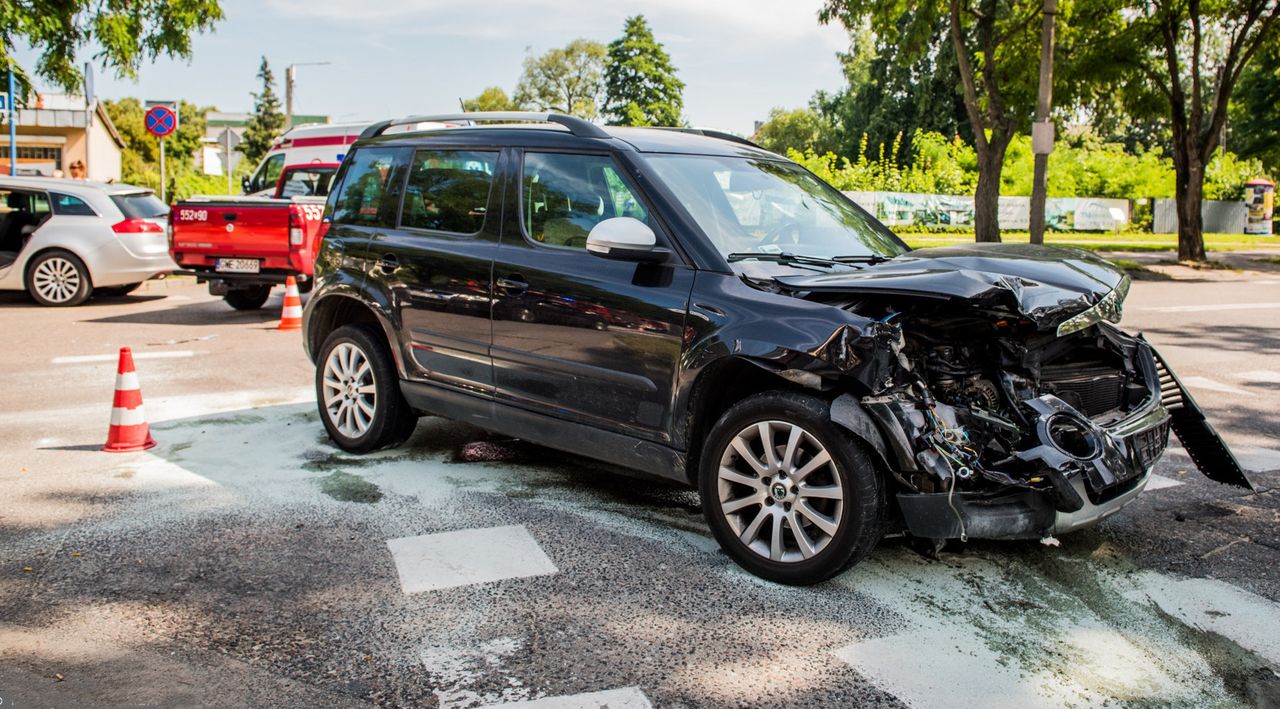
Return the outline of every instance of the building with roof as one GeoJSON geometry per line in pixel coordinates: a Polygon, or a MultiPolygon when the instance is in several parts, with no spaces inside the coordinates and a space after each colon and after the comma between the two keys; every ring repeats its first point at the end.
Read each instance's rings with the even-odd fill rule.
{"type": "MultiPolygon", "coordinates": [[[[242,137],[247,127],[252,114],[240,112],[207,111],[205,115],[206,125],[206,132],[200,149],[195,157],[197,167],[201,168],[206,174],[217,175],[225,174],[224,160],[225,150],[221,140],[225,130],[235,134],[237,139],[242,137]]],[[[327,124],[331,122],[331,117],[324,115],[294,114],[292,122],[294,126],[309,124],[327,124]]],[[[232,150],[230,157],[230,168],[233,173],[242,155],[232,150]]]]}
{"type": "MultiPolygon", "coordinates": [[[[89,109],[83,96],[56,94],[38,94],[27,106],[11,112],[16,125],[17,141],[16,165],[19,174],[53,176],[57,170],[69,176],[71,164],[80,161],[86,165],[88,179],[98,181],[119,181],[121,176],[121,155],[125,144],[100,103],[89,109]]],[[[0,129],[0,173],[9,174],[11,157],[8,136],[8,114],[0,129]]]]}

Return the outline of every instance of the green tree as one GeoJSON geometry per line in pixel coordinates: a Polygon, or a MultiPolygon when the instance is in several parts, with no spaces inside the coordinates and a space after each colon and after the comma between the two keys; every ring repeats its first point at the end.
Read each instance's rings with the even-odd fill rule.
{"type": "Polygon", "coordinates": [[[539,56],[529,54],[524,61],[523,72],[516,89],[514,99],[517,104],[531,106],[538,110],[574,115],[591,120],[599,116],[598,100],[602,90],[604,70],[607,54],[604,44],[584,39],[575,39],[564,47],[553,49],[539,56]]]}
{"type": "Polygon", "coordinates": [[[33,0],[0,4],[0,69],[13,71],[24,95],[29,93],[33,78],[13,57],[19,46],[39,49],[35,74],[69,91],[76,91],[84,79],[77,58],[81,50],[88,47],[97,48],[93,58],[120,77],[135,78],[141,65],[162,56],[190,57],[192,33],[208,31],[224,16],[217,0],[179,0],[175,2],[137,2],[74,0],[33,0]]]}
{"type": "Polygon", "coordinates": [[[777,107],[770,111],[768,119],[754,137],[755,142],[767,149],[782,154],[794,150],[802,153],[808,151],[823,154],[835,149],[832,126],[816,112],[808,108],[789,110],[777,107]]]}
{"type": "MultiPolygon", "coordinates": [[[[979,168],[975,197],[975,236],[978,241],[999,241],[998,200],[1005,154],[1012,137],[1029,129],[1038,77],[1039,21],[1042,5],[1039,0],[923,0],[905,4],[896,0],[825,0],[819,17],[823,22],[837,20],[852,31],[868,25],[883,45],[896,47],[895,63],[908,68],[942,43],[939,30],[944,27],[954,53],[965,108],[973,133],[979,168]]],[[[1060,19],[1069,23],[1070,4],[1059,5],[1060,19]]],[[[1073,83],[1060,76],[1059,83],[1065,88],[1073,83]]]]}
{"type": "Polygon", "coordinates": [[[1081,0],[1082,11],[1092,19],[1084,26],[1092,33],[1085,61],[1096,70],[1097,80],[1115,87],[1133,115],[1148,115],[1161,109],[1170,121],[1178,222],[1178,259],[1200,261],[1206,258],[1201,210],[1207,168],[1220,143],[1232,95],[1246,67],[1263,46],[1277,34],[1280,4],[1273,0],[1081,0]]]}
{"type": "Polygon", "coordinates": [[[898,134],[904,135],[904,156],[913,153],[912,141],[917,132],[958,136],[972,144],[973,138],[959,85],[959,76],[953,47],[941,26],[933,36],[930,47],[913,60],[898,57],[902,50],[895,44],[877,40],[868,27],[850,33],[850,51],[839,55],[845,76],[846,86],[837,92],[817,92],[811,104],[832,127],[834,148],[839,154],[854,155],[864,136],[871,145],[890,144],[898,134]]]}
{"type": "Polygon", "coordinates": [[[609,43],[607,66],[604,77],[605,89],[604,112],[615,125],[638,125],[679,126],[682,121],[684,83],[677,78],[676,71],[662,45],[654,37],[645,18],[641,14],[626,19],[623,36],[609,43]]]}
{"type": "Polygon", "coordinates": [[[1260,159],[1271,174],[1280,175],[1280,130],[1276,130],[1280,117],[1280,42],[1279,38],[1265,45],[1245,68],[1231,102],[1227,127],[1227,146],[1242,157],[1260,159]]]}
{"type": "Polygon", "coordinates": [[[486,87],[477,97],[462,101],[463,110],[469,112],[494,111],[513,111],[520,110],[520,105],[509,97],[505,90],[496,86],[486,87]]]}
{"type": "MultiPolygon", "coordinates": [[[[225,177],[204,175],[195,165],[195,154],[201,147],[206,128],[205,116],[213,107],[200,107],[182,100],[179,109],[179,129],[166,138],[166,160],[167,196],[174,200],[183,199],[194,194],[219,194],[226,191],[225,177]]],[[[124,98],[117,100],[104,100],[102,104],[125,144],[122,154],[122,182],[160,189],[159,140],[144,129],[144,106],[138,98],[124,98]]],[[[248,167],[248,161],[241,161],[241,167],[248,167]]]]}
{"type": "Polygon", "coordinates": [[[242,137],[242,141],[237,147],[249,163],[256,165],[267,152],[284,127],[285,117],[281,109],[281,103],[274,91],[274,76],[264,55],[257,76],[262,80],[262,92],[253,94],[255,103],[254,109],[242,137]]]}

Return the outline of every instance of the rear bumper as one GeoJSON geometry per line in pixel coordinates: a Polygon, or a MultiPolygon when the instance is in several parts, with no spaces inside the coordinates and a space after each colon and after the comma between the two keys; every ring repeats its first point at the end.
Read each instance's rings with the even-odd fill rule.
{"type": "Polygon", "coordinates": [[[298,280],[308,280],[308,276],[292,271],[264,271],[256,274],[246,273],[234,273],[218,272],[211,269],[182,269],[174,271],[172,275],[195,277],[198,283],[214,281],[223,281],[240,285],[273,285],[285,283],[289,276],[293,276],[298,280]]]}

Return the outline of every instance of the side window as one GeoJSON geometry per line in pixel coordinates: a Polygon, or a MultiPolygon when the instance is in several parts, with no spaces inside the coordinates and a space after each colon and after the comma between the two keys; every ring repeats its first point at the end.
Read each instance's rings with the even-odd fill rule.
{"type": "Polygon", "coordinates": [[[483,228],[498,152],[423,150],[416,153],[409,174],[400,226],[469,235],[477,233],[483,228]]]}
{"type": "Polygon", "coordinates": [[[649,223],[649,215],[611,158],[599,155],[538,153],[528,152],[524,156],[522,206],[524,226],[529,237],[538,242],[561,247],[584,248],[590,229],[603,220],[615,217],[630,216],[649,223]]]}
{"type": "Polygon", "coordinates": [[[334,201],[333,222],[367,226],[394,227],[410,151],[398,148],[360,148],[351,156],[341,188],[334,201]]]}
{"type": "Polygon", "coordinates": [[[80,198],[70,195],[53,192],[51,192],[50,197],[52,204],[52,210],[55,215],[76,216],[96,216],[96,212],[86,203],[80,198]]]}
{"type": "Polygon", "coordinates": [[[247,193],[254,193],[269,189],[274,189],[284,165],[285,155],[282,153],[270,156],[265,160],[249,183],[247,193]]]}

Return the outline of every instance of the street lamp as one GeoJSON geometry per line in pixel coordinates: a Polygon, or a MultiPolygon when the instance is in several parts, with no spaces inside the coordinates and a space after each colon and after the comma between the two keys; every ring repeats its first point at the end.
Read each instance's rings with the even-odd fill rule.
{"type": "Polygon", "coordinates": [[[292,127],[293,115],[293,92],[296,75],[296,68],[300,66],[313,66],[330,65],[328,61],[321,62],[307,62],[291,64],[286,67],[286,112],[285,131],[292,127]]]}

